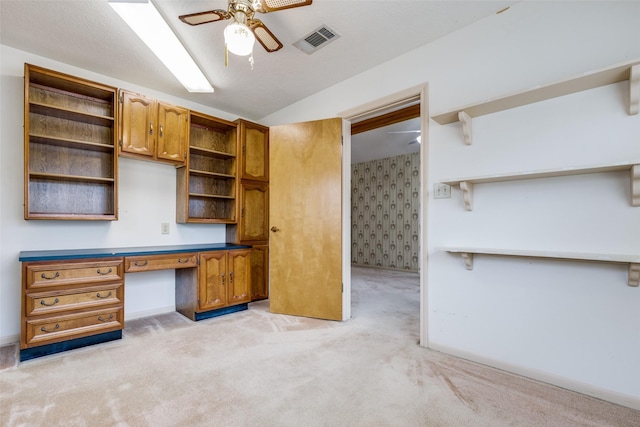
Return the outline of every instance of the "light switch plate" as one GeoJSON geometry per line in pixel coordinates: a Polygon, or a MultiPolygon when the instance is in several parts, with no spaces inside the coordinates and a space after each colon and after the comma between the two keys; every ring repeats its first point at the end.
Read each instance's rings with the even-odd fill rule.
{"type": "Polygon", "coordinates": [[[450,198],[451,196],[451,186],[446,184],[438,183],[434,185],[434,199],[439,199],[450,198]]]}
{"type": "Polygon", "coordinates": [[[169,234],[170,232],[170,227],[169,223],[161,223],[161,234],[169,234]]]}

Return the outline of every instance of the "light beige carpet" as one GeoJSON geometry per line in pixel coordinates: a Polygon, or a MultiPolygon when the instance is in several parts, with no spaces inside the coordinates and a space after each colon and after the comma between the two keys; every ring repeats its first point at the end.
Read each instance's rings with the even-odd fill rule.
{"type": "Polygon", "coordinates": [[[29,361],[0,371],[0,425],[6,426],[401,426],[640,426],[639,412],[422,348],[417,345],[419,329],[419,287],[417,274],[373,269],[353,268],[353,319],[341,323],[270,314],[267,301],[250,304],[250,310],[194,323],[175,313],[128,322],[122,340],[29,361]]]}

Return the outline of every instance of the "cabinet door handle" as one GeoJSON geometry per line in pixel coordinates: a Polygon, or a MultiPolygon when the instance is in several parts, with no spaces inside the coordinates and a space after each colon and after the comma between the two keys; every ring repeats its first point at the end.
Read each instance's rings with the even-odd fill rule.
{"type": "Polygon", "coordinates": [[[153,122],[150,122],[150,127],[149,134],[152,135],[153,135],[153,122]]]}
{"type": "Polygon", "coordinates": [[[52,277],[48,277],[45,272],[41,274],[41,278],[48,280],[52,280],[59,277],[59,272],[56,272],[52,277]]]}
{"type": "Polygon", "coordinates": [[[40,304],[44,306],[53,306],[60,302],[58,298],[54,298],[56,299],[51,303],[50,304],[46,303],[44,299],[41,300],[40,304]]]}
{"type": "Polygon", "coordinates": [[[233,272],[230,272],[229,275],[229,284],[232,285],[233,283],[233,272]]]}
{"type": "Polygon", "coordinates": [[[100,294],[100,292],[99,291],[96,295],[97,298],[103,299],[108,298],[112,295],[112,291],[109,291],[107,295],[104,296],[100,294]]]}
{"type": "Polygon", "coordinates": [[[106,275],[111,273],[112,272],[112,268],[109,268],[108,271],[104,272],[99,268],[98,267],[97,272],[98,274],[102,275],[106,275]]]}
{"type": "Polygon", "coordinates": [[[142,261],[135,261],[134,264],[136,266],[143,267],[141,266],[146,266],[148,263],[148,261],[146,260],[142,261]]]}
{"type": "Polygon", "coordinates": [[[113,314],[110,314],[108,318],[107,319],[103,319],[102,316],[98,316],[98,320],[102,322],[104,322],[109,321],[113,319],[113,314]]]}
{"type": "Polygon", "coordinates": [[[224,287],[225,283],[225,275],[224,272],[221,276],[222,280],[222,284],[224,287]]]}
{"type": "Polygon", "coordinates": [[[47,331],[46,326],[42,326],[41,329],[42,332],[49,333],[54,332],[54,331],[59,329],[59,324],[56,324],[53,330],[48,330],[47,331]]]}
{"type": "Polygon", "coordinates": [[[159,130],[159,136],[162,137],[163,135],[163,127],[164,126],[160,125],[159,130]]]}

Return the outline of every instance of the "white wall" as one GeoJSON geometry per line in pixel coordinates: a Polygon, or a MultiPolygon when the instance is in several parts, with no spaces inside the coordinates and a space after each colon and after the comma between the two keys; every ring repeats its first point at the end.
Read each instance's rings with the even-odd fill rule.
{"type": "MultiPolygon", "coordinates": [[[[176,224],[176,172],[174,166],[123,158],[119,158],[119,221],[25,221],[23,211],[23,79],[25,62],[118,87],[129,89],[159,99],[228,120],[238,118],[227,113],[74,67],[0,45],[1,58],[0,137],[2,144],[0,163],[0,296],[0,344],[18,340],[20,330],[21,272],[18,257],[20,251],[55,249],[145,246],[225,242],[225,225],[176,224]],[[162,222],[170,222],[170,235],[161,235],[162,222]]],[[[175,310],[173,270],[126,275],[125,320],[155,313],[175,310]]]]}
{"type": "MultiPolygon", "coordinates": [[[[466,271],[460,258],[433,249],[440,246],[478,246],[519,249],[640,254],[640,208],[629,206],[629,175],[621,172],[481,185],[476,186],[473,212],[465,212],[460,192],[455,189],[451,199],[427,201],[428,265],[421,270],[428,273],[428,294],[422,296],[428,303],[428,315],[421,326],[428,330],[429,346],[640,409],[640,289],[627,286],[627,270],[623,265],[477,256],[473,271],[466,271]]],[[[430,112],[435,113],[557,81],[640,57],[640,3],[636,2],[522,2],[502,14],[495,15],[301,101],[263,119],[269,125],[328,117],[428,81],[430,112]]],[[[428,146],[428,189],[440,179],[640,159],[640,116],[626,115],[627,83],[621,83],[488,116],[473,120],[474,145],[464,146],[460,124],[441,126],[431,121],[428,146]]]]}

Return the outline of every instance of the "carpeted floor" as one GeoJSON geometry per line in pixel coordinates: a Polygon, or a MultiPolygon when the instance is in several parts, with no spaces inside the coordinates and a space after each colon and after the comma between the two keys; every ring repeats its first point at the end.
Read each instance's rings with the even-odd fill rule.
{"type": "Polygon", "coordinates": [[[346,322],[333,322],[271,314],[266,301],[251,304],[247,311],[194,323],[175,313],[127,322],[122,340],[16,364],[14,347],[4,348],[0,355],[4,368],[0,373],[0,426],[13,426],[404,426],[640,426],[640,412],[431,351],[417,345],[419,329],[419,287],[417,274],[385,270],[353,268],[353,318],[346,322]]]}

